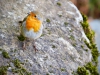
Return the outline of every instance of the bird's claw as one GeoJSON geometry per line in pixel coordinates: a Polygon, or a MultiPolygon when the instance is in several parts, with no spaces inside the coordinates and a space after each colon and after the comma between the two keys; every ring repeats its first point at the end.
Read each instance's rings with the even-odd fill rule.
{"type": "Polygon", "coordinates": [[[37,51],[39,50],[37,50],[35,45],[33,45],[34,50],[35,48],[35,54],[37,51]]]}
{"type": "Polygon", "coordinates": [[[27,47],[23,47],[23,52],[26,48],[27,47]]]}

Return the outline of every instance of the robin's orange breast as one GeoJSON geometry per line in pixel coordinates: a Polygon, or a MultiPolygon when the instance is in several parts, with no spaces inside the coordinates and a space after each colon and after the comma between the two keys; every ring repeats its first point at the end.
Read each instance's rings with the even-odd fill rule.
{"type": "Polygon", "coordinates": [[[30,15],[29,15],[26,20],[26,27],[28,30],[33,29],[34,29],[34,32],[38,32],[41,26],[41,21],[37,19],[37,18],[30,15]]]}

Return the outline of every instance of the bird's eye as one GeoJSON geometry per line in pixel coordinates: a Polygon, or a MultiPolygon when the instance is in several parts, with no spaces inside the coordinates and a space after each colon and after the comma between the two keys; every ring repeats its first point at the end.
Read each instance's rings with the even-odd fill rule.
{"type": "Polygon", "coordinates": [[[36,17],[36,16],[37,15],[33,16],[36,17]]]}

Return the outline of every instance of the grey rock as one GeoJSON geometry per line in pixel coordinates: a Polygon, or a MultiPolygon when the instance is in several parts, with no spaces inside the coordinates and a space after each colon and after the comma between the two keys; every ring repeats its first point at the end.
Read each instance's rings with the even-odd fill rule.
{"type": "MultiPolygon", "coordinates": [[[[80,23],[82,21],[82,17],[80,13],[76,7],[68,0],[0,0],[0,43],[0,48],[5,50],[9,53],[10,57],[11,60],[18,59],[20,60],[20,62],[24,63],[23,66],[25,68],[33,74],[31,75],[44,75],[48,74],[53,75],[72,75],[72,72],[77,70],[78,66],[81,66],[86,64],[86,63],[91,61],[92,56],[90,51],[85,44],[84,41],[85,40],[89,41],[84,33],[80,23]],[[36,47],[38,50],[39,51],[35,54],[34,50],[32,47],[32,42],[34,41],[30,41],[26,48],[27,49],[23,51],[22,48],[22,42],[19,41],[17,37],[17,35],[19,35],[20,34],[18,21],[23,20],[23,18],[25,18],[30,11],[34,11],[32,10],[36,10],[42,13],[43,17],[43,25],[44,27],[43,32],[43,36],[42,36],[36,40],[35,41],[36,47]],[[47,18],[50,19],[50,23],[47,23],[46,20],[47,18]],[[57,5],[57,2],[61,3],[61,6],[57,5]],[[85,51],[85,49],[88,49],[88,51],[85,51]],[[67,25],[64,24],[66,21],[67,25]],[[83,46],[84,46],[84,48],[80,47],[83,46]],[[62,69],[64,69],[63,73],[62,70],[62,69]]],[[[0,65],[3,65],[3,62],[5,62],[4,66],[5,64],[6,66],[8,62],[12,62],[3,58],[1,54],[0,55],[0,61],[1,61],[0,65]]],[[[8,72],[8,75],[10,75],[12,74],[8,72]]]]}

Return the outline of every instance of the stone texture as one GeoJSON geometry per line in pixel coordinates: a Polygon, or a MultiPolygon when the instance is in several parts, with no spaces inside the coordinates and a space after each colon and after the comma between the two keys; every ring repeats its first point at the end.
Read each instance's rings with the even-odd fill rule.
{"type": "MultiPolygon", "coordinates": [[[[85,40],[89,41],[84,33],[80,23],[82,21],[82,17],[81,15],[75,6],[68,0],[7,0],[9,1],[4,0],[0,0],[0,48],[7,51],[9,54],[11,58],[11,60],[15,59],[15,58],[20,60],[20,61],[25,64],[23,65],[28,71],[32,72],[32,75],[44,75],[48,74],[53,75],[72,75],[72,72],[77,70],[78,66],[81,66],[85,64],[90,61],[91,61],[91,53],[90,51],[85,44],[84,41],[85,40]],[[35,41],[36,47],[38,50],[38,51],[35,55],[35,52],[33,48],[32,47],[32,41],[29,42],[29,46],[28,44],[25,51],[22,50],[22,42],[19,41],[17,37],[20,33],[20,31],[18,21],[23,20],[23,19],[27,14],[28,12],[35,10],[36,10],[42,13],[43,15],[43,24],[44,28],[43,30],[43,34],[40,38],[35,41]],[[50,23],[48,23],[47,24],[46,19],[50,19],[50,23]],[[61,6],[57,5],[57,2],[61,3],[61,6]],[[67,24],[65,25],[64,23],[66,22],[67,24]],[[85,50],[87,49],[88,51],[85,50]],[[63,68],[63,72],[62,70],[63,68]]],[[[0,61],[1,61],[0,65],[3,65],[3,62],[5,62],[5,65],[9,63],[7,61],[11,62],[8,60],[3,58],[1,53],[0,56],[0,61]]],[[[8,75],[14,74],[12,73],[10,73],[8,70],[8,75]]],[[[13,66],[14,65],[11,65],[11,69],[13,66]]]]}

